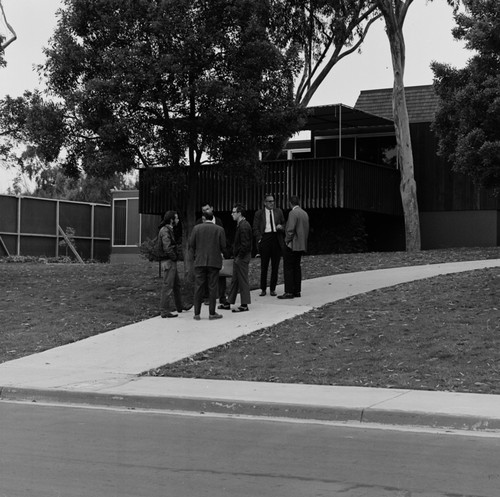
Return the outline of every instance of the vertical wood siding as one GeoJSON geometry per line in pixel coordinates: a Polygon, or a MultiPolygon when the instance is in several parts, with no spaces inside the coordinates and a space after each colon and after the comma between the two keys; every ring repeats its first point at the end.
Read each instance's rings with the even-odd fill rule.
{"type": "MultiPolygon", "coordinates": [[[[198,175],[195,196],[197,205],[207,200],[213,203],[215,210],[219,212],[230,211],[234,202],[241,202],[250,210],[260,208],[264,193],[273,193],[276,199],[277,205],[286,205],[290,195],[298,195],[304,208],[345,208],[394,215],[400,215],[402,211],[399,193],[399,171],[390,168],[343,158],[318,158],[265,162],[261,164],[260,181],[235,177],[218,171],[213,167],[207,166],[187,173],[198,175]]],[[[180,209],[184,206],[183,201],[185,196],[176,194],[179,187],[171,182],[167,168],[140,169],[139,184],[139,211],[143,214],[161,214],[170,209],[180,209]]]]}

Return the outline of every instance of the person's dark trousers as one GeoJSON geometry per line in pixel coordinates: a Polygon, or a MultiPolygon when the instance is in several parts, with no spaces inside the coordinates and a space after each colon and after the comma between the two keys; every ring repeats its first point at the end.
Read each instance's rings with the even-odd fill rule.
{"type": "Polygon", "coordinates": [[[227,300],[226,293],[227,288],[226,277],[222,276],[218,278],[218,288],[219,302],[222,304],[227,304],[227,300]]]}
{"type": "Polygon", "coordinates": [[[289,293],[295,295],[301,294],[301,283],[302,279],[301,264],[301,259],[304,252],[300,251],[294,251],[287,247],[284,253],[284,271],[285,293],[289,293]]]}
{"type": "Polygon", "coordinates": [[[271,266],[270,291],[275,291],[278,279],[279,265],[282,253],[278,238],[279,234],[275,233],[264,233],[259,245],[259,250],[261,261],[261,270],[260,287],[262,291],[266,291],[267,283],[267,277],[269,264],[271,261],[271,266]]]}
{"type": "MultiPolygon", "coordinates": [[[[227,288],[226,277],[222,276],[218,278],[218,295],[219,301],[222,305],[227,303],[227,299],[226,294],[227,288]]],[[[208,282],[205,282],[203,293],[204,300],[209,298],[208,282]]]]}
{"type": "Polygon", "coordinates": [[[161,268],[163,275],[160,297],[160,310],[162,313],[173,312],[183,309],[181,294],[181,287],[177,267],[177,262],[169,260],[165,260],[161,262],[161,268]],[[172,305],[172,295],[173,297],[174,305],[172,305]]]}
{"type": "Polygon", "coordinates": [[[209,313],[211,315],[216,314],[216,304],[218,288],[218,281],[219,269],[214,267],[201,266],[194,268],[195,278],[194,309],[194,315],[200,315],[202,303],[204,299],[206,285],[208,285],[209,313]]]}
{"type": "Polygon", "coordinates": [[[235,304],[238,293],[240,293],[241,305],[247,305],[251,303],[250,291],[248,275],[249,269],[249,263],[251,258],[250,254],[244,258],[234,258],[233,271],[230,289],[229,292],[228,300],[230,304],[235,304]]]}

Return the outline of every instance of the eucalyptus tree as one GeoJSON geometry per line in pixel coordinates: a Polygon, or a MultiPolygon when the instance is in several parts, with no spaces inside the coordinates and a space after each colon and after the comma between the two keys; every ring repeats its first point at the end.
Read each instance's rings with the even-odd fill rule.
{"type": "Polygon", "coordinates": [[[408,251],[420,250],[420,234],[419,217],[408,114],[406,106],[404,87],[405,47],[403,28],[408,10],[414,0],[275,0],[281,22],[281,26],[287,37],[300,47],[302,66],[302,73],[296,88],[295,98],[299,104],[306,106],[317,89],[338,61],[360,48],[371,25],[379,18],[383,17],[390,45],[394,75],[393,109],[398,155],[398,164],[401,174],[400,189],[405,221],[406,247],[408,251]]]}
{"type": "MultiPolygon", "coordinates": [[[[290,24],[284,23],[285,27],[289,29],[288,37],[297,41],[301,49],[303,65],[301,78],[296,91],[296,102],[306,105],[326,76],[337,62],[360,47],[371,24],[382,16],[390,47],[394,75],[393,104],[393,112],[398,154],[398,165],[401,174],[400,189],[405,222],[406,248],[409,252],[420,250],[421,244],[419,215],[409,121],[404,88],[404,74],[406,58],[406,52],[403,28],[412,0],[276,0],[278,5],[286,5],[290,12],[288,18],[284,13],[281,18],[290,20],[290,24]]],[[[460,0],[447,0],[448,4],[457,6],[460,0]]]]}
{"type": "MultiPolygon", "coordinates": [[[[408,113],[406,103],[404,81],[404,75],[406,59],[406,50],[404,34],[403,30],[408,11],[414,0],[373,0],[373,4],[378,8],[384,19],[386,32],[389,42],[391,54],[394,78],[393,91],[393,113],[397,143],[398,165],[401,173],[400,190],[405,222],[406,251],[418,251],[421,247],[420,227],[417,194],[417,187],[414,177],[414,165],[408,113]]],[[[447,0],[448,4],[456,6],[460,0],[447,0]]]]}
{"type": "Polygon", "coordinates": [[[393,115],[396,137],[398,160],[398,166],[401,174],[400,189],[405,222],[406,251],[416,251],[421,249],[421,241],[419,215],[417,196],[417,188],[414,176],[414,165],[408,113],[405,95],[404,76],[406,57],[406,50],[403,29],[408,9],[414,0],[374,0],[385,20],[386,32],[390,46],[394,78],[393,83],[393,115]]]}

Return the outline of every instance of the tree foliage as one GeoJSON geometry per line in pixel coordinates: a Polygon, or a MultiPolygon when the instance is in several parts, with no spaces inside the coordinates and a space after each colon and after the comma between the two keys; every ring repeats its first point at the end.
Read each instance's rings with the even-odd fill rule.
{"type": "Polygon", "coordinates": [[[67,174],[76,176],[80,169],[93,176],[108,176],[116,172],[126,172],[139,165],[146,167],[169,166],[174,169],[187,165],[196,166],[208,161],[239,167],[247,161],[255,162],[259,150],[271,147],[297,129],[300,115],[293,103],[293,78],[297,69],[296,52],[292,46],[280,46],[272,30],[269,3],[265,0],[65,0],[66,7],[61,13],[56,31],[46,52],[47,62],[43,68],[50,90],[65,103],[67,110],[66,124],[70,132],[65,144],[68,153],[63,165],[67,174]]]}
{"type": "Polygon", "coordinates": [[[476,52],[463,69],[457,69],[446,64],[433,63],[435,89],[441,101],[434,125],[434,129],[439,137],[439,153],[450,161],[454,170],[469,175],[475,182],[484,187],[500,189],[500,3],[496,0],[464,0],[466,11],[455,16],[457,25],[453,32],[454,38],[466,41],[466,47],[476,52]]]}
{"type": "Polygon", "coordinates": [[[31,179],[26,180],[27,175],[19,171],[6,192],[11,195],[20,195],[44,198],[96,203],[110,203],[112,198],[112,190],[121,190],[138,189],[133,179],[117,173],[110,178],[97,178],[84,175],[78,178],[71,178],[65,175],[62,169],[56,165],[51,165],[40,169],[31,179]]]}
{"type": "Polygon", "coordinates": [[[40,92],[27,92],[20,97],[14,98],[8,96],[0,102],[0,158],[4,164],[17,170],[17,175],[8,193],[19,195],[30,195],[39,197],[94,202],[109,202],[111,198],[111,189],[116,188],[126,189],[132,187],[123,175],[116,173],[108,178],[95,178],[83,173],[79,178],[67,177],[57,162],[67,134],[65,119],[66,113],[64,106],[43,98],[40,92]]]}
{"type": "Polygon", "coordinates": [[[0,101],[0,157],[4,163],[18,168],[20,173],[25,173],[32,179],[44,169],[57,159],[64,141],[66,131],[64,123],[64,108],[54,102],[46,101],[39,92],[31,92],[27,91],[21,97],[13,98],[9,96],[0,101]]]}
{"type": "Polygon", "coordinates": [[[316,91],[332,69],[340,60],[359,49],[370,27],[380,16],[376,6],[372,0],[271,0],[274,21],[283,42],[296,46],[300,56],[300,74],[295,89],[295,101],[304,107],[308,104],[316,91]]]}
{"type": "Polygon", "coordinates": [[[76,179],[67,177],[59,167],[53,167],[43,170],[36,179],[35,187],[32,193],[33,196],[44,198],[64,199],[66,200],[99,203],[111,203],[111,190],[121,190],[134,189],[136,185],[132,180],[127,179],[124,175],[116,173],[112,177],[106,178],[99,178],[88,176],[83,176],[76,179]]]}

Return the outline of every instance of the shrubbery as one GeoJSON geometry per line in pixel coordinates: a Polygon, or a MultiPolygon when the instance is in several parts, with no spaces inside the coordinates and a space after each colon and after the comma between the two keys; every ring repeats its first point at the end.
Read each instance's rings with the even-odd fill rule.
{"type": "MultiPolygon", "coordinates": [[[[53,264],[58,263],[62,264],[77,263],[77,261],[68,256],[51,257],[39,256],[19,256],[10,256],[0,257],[0,263],[26,263],[49,264],[53,264]]],[[[86,261],[86,263],[94,263],[97,261],[91,260],[86,261]]]]}

